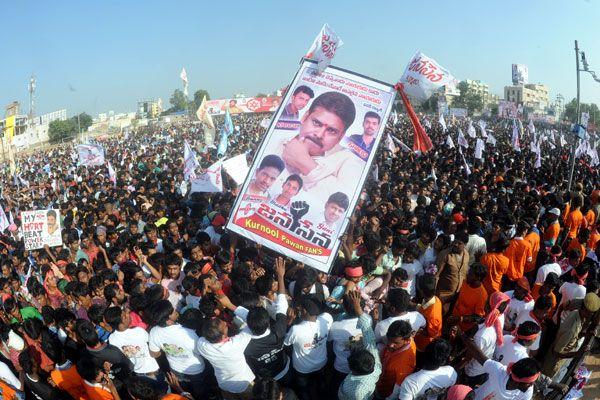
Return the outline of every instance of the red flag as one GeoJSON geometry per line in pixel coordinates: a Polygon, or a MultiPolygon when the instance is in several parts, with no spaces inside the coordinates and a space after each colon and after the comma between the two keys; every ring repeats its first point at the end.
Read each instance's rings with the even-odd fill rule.
{"type": "Polygon", "coordinates": [[[419,151],[424,153],[432,149],[433,145],[430,138],[429,138],[420,122],[409,101],[409,100],[404,92],[401,84],[397,84],[395,88],[399,93],[402,98],[403,102],[413,126],[414,130],[414,134],[413,151],[419,151]]]}

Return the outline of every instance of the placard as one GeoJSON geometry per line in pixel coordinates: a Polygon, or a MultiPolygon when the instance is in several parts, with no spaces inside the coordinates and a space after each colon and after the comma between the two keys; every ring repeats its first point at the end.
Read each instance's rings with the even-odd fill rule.
{"type": "Polygon", "coordinates": [[[63,244],[61,232],[60,210],[55,209],[43,210],[25,211],[21,213],[22,221],[21,229],[26,250],[34,250],[44,248],[45,244],[50,247],[59,246],[63,244]]]}

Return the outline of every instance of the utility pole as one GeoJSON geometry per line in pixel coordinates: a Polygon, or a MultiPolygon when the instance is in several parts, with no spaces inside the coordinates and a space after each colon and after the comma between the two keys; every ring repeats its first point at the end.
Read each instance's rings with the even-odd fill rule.
{"type": "MultiPolygon", "coordinates": [[[[579,56],[579,52],[578,43],[576,39],[575,42],[576,67],[577,89],[577,97],[576,118],[577,130],[581,122],[580,105],[580,79],[579,56]]],[[[577,140],[577,136],[573,135],[572,147],[571,152],[571,162],[569,178],[568,185],[568,189],[570,193],[572,184],[575,164],[575,155],[577,140]]]]}

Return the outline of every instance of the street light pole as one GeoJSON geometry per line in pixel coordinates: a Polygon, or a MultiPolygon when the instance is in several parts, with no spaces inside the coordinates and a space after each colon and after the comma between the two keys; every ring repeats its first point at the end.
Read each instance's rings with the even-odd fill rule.
{"type": "MultiPolygon", "coordinates": [[[[580,105],[580,79],[579,56],[579,52],[578,43],[576,39],[575,42],[576,67],[577,89],[577,98],[576,117],[577,129],[581,122],[580,105]]],[[[573,139],[571,153],[571,162],[569,178],[568,185],[568,189],[570,193],[573,178],[575,163],[575,155],[577,140],[577,136],[573,134],[573,139]]]]}

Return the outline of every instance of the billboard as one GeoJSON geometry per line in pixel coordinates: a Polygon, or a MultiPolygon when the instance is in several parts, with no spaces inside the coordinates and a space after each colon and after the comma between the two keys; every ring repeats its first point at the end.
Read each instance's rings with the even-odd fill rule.
{"type": "Polygon", "coordinates": [[[22,234],[26,250],[34,250],[44,248],[45,244],[51,247],[63,245],[61,232],[60,211],[57,209],[50,210],[42,210],[26,211],[22,212],[22,234]]]}
{"type": "Polygon", "coordinates": [[[271,97],[253,97],[229,99],[222,99],[206,101],[206,109],[209,114],[214,115],[218,115],[225,114],[225,110],[229,107],[230,114],[248,113],[275,112],[281,102],[281,97],[273,96],[271,97]]]}
{"type": "Polygon", "coordinates": [[[501,118],[517,118],[518,114],[518,110],[517,103],[508,101],[506,100],[499,100],[498,109],[498,116],[501,118]]]}
{"type": "Polygon", "coordinates": [[[528,68],[526,65],[520,64],[512,64],[512,79],[513,85],[523,85],[528,83],[528,68]]]}
{"type": "Polygon", "coordinates": [[[329,67],[318,75],[316,62],[305,60],[301,65],[280,108],[272,120],[232,210],[227,228],[262,245],[327,273],[337,253],[340,237],[359,197],[384,129],[395,97],[393,86],[339,68],[329,67]]]}

